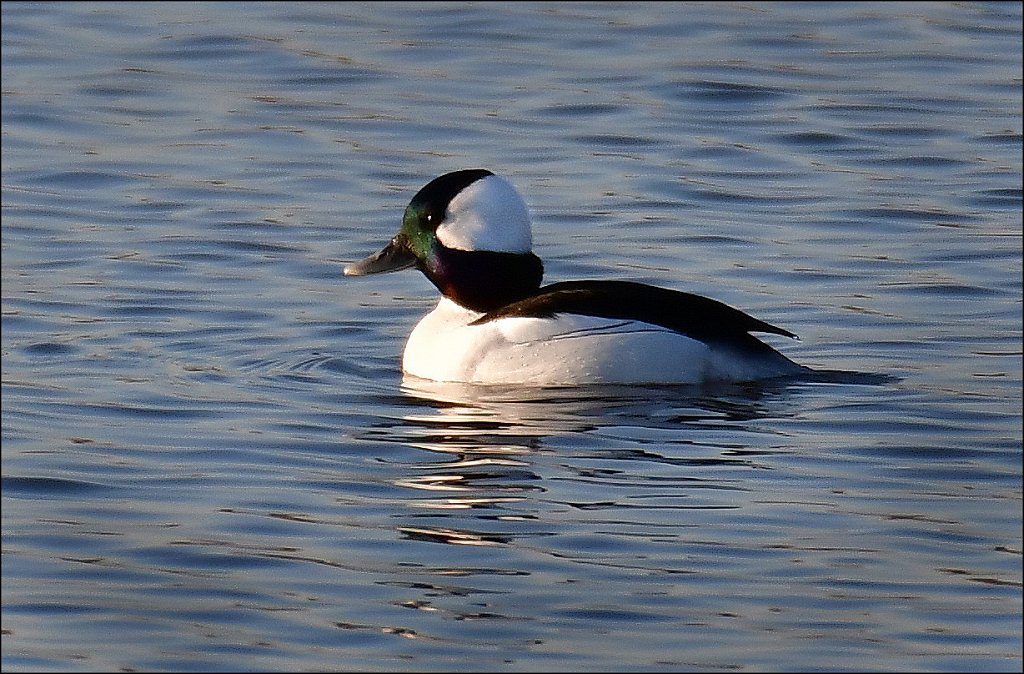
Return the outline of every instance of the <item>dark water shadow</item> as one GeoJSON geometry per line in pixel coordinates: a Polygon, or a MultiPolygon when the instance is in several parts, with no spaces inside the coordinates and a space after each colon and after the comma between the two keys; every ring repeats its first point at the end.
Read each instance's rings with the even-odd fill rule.
{"type": "Polygon", "coordinates": [[[798,376],[735,383],[718,382],[695,385],[665,384],[626,385],[602,384],[579,386],[533,387],[484,385],[430,381],[406,376],[401,383],[402,400],[408,405],[436,410],[437,420],[446,418],[453,423],[541,426],[551,424],[554,430],[572,430],[572,422],[562,429],[562,422],[575,421],[582,425],[575,430],[586,430],[594,426],[636,418],[645,418],[656,423],[665,409],[689,410],[695,419],[707,417],[738,422],[784,414],[785,402],[806,384],[830,384],[856,386],[884,386],[898,382],[899,378],[891,375],[851,371],[808,369],[798,376]]]}

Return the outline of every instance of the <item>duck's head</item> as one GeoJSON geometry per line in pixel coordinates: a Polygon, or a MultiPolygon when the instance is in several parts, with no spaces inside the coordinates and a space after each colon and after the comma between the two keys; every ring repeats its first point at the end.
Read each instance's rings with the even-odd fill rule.
{"type": "Polygon", "coordinates": [[[539,287],[543,272],[542,262],[532,253],[532,238],[530,218],[524,201],[510,182],[486,169],[468,169],[445,174],[431,181],[413,197],[405,211],[400,231],[381,252],[345,267],[344,275],[355,276],[395,271],[416,266],[445,296],[470,309],[486,312],[527,296],[539,287]]]}

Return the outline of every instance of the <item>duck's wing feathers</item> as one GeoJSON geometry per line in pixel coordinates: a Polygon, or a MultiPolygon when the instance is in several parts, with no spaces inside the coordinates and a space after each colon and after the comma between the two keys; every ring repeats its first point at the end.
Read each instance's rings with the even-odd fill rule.
{"type": "Polygon", "coordinates": [[[582,280],[556,283],[539,289],[533,295],[491,311],[473,322],[481,324],[501,318],[512,317],[550,318],[561,313],[595,316],[612,319],[634,320],[660,326],[698,340],[752,347],[752,341],[763,344],[751,336],[751,332],[771,333],[796,338],[793,333],[760,320],[718,301],[684,292],[628,281],[606,280],[582,280]]]}

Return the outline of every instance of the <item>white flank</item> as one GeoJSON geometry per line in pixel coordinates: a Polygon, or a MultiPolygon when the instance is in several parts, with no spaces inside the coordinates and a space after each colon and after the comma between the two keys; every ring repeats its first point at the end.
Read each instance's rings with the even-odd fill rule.
{"type": "Polygon", "coordinates": [[[574,385],[593,383],[697,383],[720,379],[747,378],[740,372],[732,372],[706,344],[671,331],[640,322],[564,314],[554,319],[530,318],[507,318],[477,326],[467,325],[482,314],[468,310],[446,298],[415,327],[408,340],[403,357],[403,369],[409,375],[434,381],[485,384],[574,385]]]}

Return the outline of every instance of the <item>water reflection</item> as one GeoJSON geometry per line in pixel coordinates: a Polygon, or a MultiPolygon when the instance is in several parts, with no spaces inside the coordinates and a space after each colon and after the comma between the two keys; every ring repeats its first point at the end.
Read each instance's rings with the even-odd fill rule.
{"type": "Polygon", "coordinates": [[[695,496],[700,491],[744,490],[734,472],[763,468],[761,458],[778,451],[785,438],[757,425],[756,421],[789,416],[794,383],[780,382],[710,387],[652,386],[604,386],[534,389],[442,383],[406,378],[401,386],[408,412],[389,426],[373,429],[372,436],[425,452],[402,466],[393,484],[412,491],[401,519],[415,518],[416,522],[397,527],[404,538],[455,545],[488,546],[509,544],[518,539],[554,535],[554,530],[542,524],[554,510],[564,525],[567,512],[581,513],[611,509],[616,512],[735,507],[730,502],[695,496]]]}
{"type": "Polygon", "coordinates": [[[430,381],[407,377],[402,381],[402,391],[410,402],[429,409],[425,414],[411,414],[404,417],[409,424],[457,429],[473,429],[484,435],[489,433],[507,436],[509,430],[516,430],[515,436],[528,429],[533,435],[584,432],[608,425],[636,424],[669,428],[712,420],[741,422],[782,413],[775,403],[793,384],[787,380],[696,386],[664,385],[599,385],[576,387],[533,388],[490,386],[430,381]]]}

